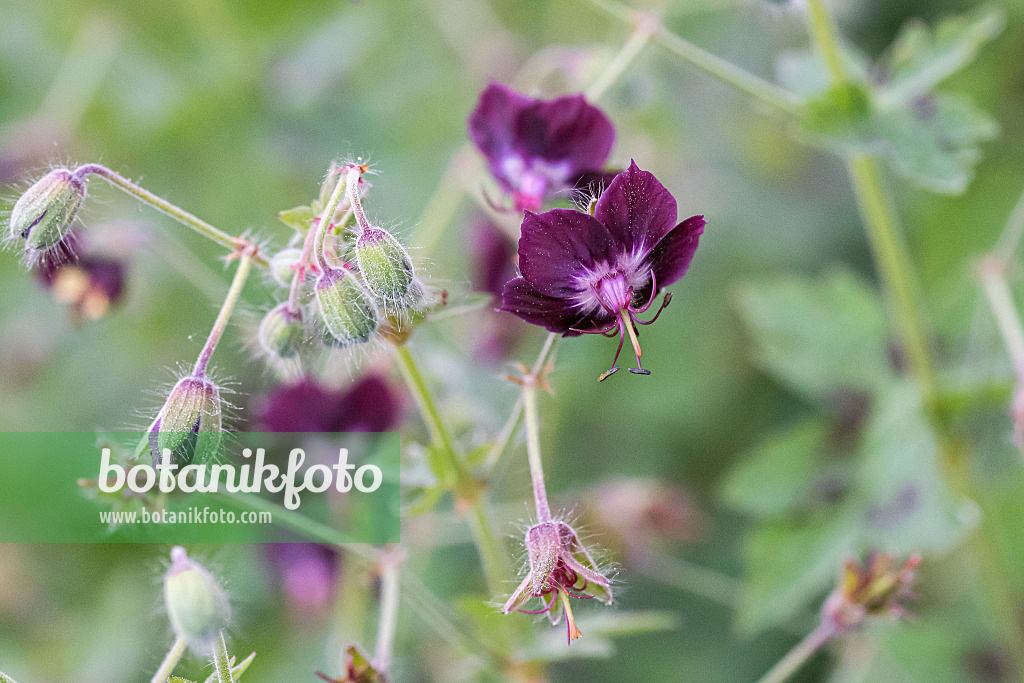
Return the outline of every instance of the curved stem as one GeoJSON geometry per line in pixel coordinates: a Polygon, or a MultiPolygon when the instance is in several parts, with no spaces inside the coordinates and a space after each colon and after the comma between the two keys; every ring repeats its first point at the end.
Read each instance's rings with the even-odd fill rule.
{"type": "Polygon", "coordinates": [[[586,98],[592,102],[596,102],[618,79],[625,70],[639,55],[658,31],[658,24],[645,15],[638,15],[635,20],[635,27],[630,36],[617,53],[606,65],[604,69],[585,91],[586,98]]]}
{"type": "Polygon", "coordinates": [[[234,679],[231,671],[229,658],[224,637],[223,631],[219,631],[214,643],[214,651],[213,655],[216,674],[218,683],[234,683],[234,679]]]}
{"type": "Polygon", "coordinates": [[[354,165],[349,168],[347,174],[346,183],[348,190],[348,198],[356,219],[357,228],[360,234],[364,231],[373,227],[368,221],[361,203],[361,199],[359,195],[359,184],[362,173],[365,171],[365,167],[354,165]]]}
{"type": "MultiPolygon", "coordinates": [[[[182,637],[178,637],[165,657],[159,668],[152,678],[150,683],[168,683],[169,679],[175,667],[182,657],[187,646],[186,640],[182,637]]],[[[0,682],[4,681],[4,677],[0,675],[0,682]]]]}
{"type": "Polygon", "coordinates": [[[239,258],[239,263],[235,274],[228,292],[206,342],[199,355],[192,372],[193,376],[201,376],[205,374],[212,356],[226,328],[240,297],[243,288],[249,274],[253,257],[250,252],[246,250],[239,258]]]}
{"type": "Polygon", "coordinates": [[[324,243],[331,225],[331,221],[344,195],[346,186],[346,178],[340,178],[320,215],[314,240],[315,257],[321,269],[326,270],[328,266],[326,259],[324,243]]]}
{"type": "Polygon", "coordinates": [[[782,683],[795,673],[814,653],[836,634],[834,627],[822,623],[809,634],[778,662],[765,676],[760,679],[760,683],[782,683]]]}
{"type": "MultiPolygon", "coordinates": [[[[244,238],[232,236],[170,202],[159,197],[112,170],[99,164],[86,164],[75,169],[72,174],[78,178],[84,178],[89,175],[97,175],[112,185],[170,217],[180,223],[189,227],[205,237],[233,251],[240,251],[252,245],[244,238]]],[[[266,266],[270,263],[262,255],[254,254],[253,259],[258,265],[266,266]]]]}

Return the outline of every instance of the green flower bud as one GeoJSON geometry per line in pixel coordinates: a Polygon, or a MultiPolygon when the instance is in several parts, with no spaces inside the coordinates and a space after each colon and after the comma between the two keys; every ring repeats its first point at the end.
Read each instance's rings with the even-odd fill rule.
{"type": "Polygon", "coordinates": [[[29,188],[16,202],[10,216],[10,238],[17,240],[25,240],[25,250],[31,252],[43,251],[56,245],[68,230],[86,195],[86,186],[83,180],[75,178],[68,169],[57,169],[49,173],[29,188]]]}
{"type": "Polygon", "coordinates": [[[154,466],[159,464],[166,448],[171,451],[171,463],[181,465],[193,463],[200,464],[213,458],[218,452],[222,436],[221,402],[218,387],[204,377],[187,376],[183,378],[176,384],[149,430],[149,440],[154,466]]]}
{"type": "Polygon", "coordinates": [[[189,558],[184,548],[177,546],[171,550],[172,563],[164,577],[164,593],[165,607],[174,633],[185,641],[196,653],[209,654],[218,635],[229,624],[230,610],[226,594],[213,577],[203,566],[189,558]]]}
{"type": "Polygon", "coordinates": [[[346,268],[332,268],[324,270],[316,282],[315,291],[323,322],[326,328],[325,342],[337,346],[367,342],[379,325],[379,316],[376,306],[354,275],[346,268]]]}
{"type": "Polygon", "coordinates": [[[416,300],[418,291],[414,281],[414,269],[408,253],[395,237],[383,229],[371,227],[363,230],[356,241],[354,249],[359,266],[368,290],[389,311],[400,310],[408,307],[416,300]]]}
{"type": "Polygon", "coordinates": [[[302,251],[297,248],[287,248],[276,253],[270,260],[270,271],[275,281],[282,286],[290,286],[293,277],[301,259],[302,251]]]}
{"type": "Polygon", "coordinates": [[[276,360],[291,358],[298,354],[305,338],[305,331],[300,311],[291,311],[288,303],[282,303],[270,310],[261,322],[258,331],[258,340],[261,348],[272,358],[276,360]]]}

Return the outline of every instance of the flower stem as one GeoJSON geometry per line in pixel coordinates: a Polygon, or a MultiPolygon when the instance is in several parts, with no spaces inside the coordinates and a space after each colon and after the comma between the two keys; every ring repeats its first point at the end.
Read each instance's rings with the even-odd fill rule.
{"type": "Polygon", "coordinates": [[[649,43],[658,30],[658,24],[650,17],[638,13],[634,20],[635,28],[625,43],[585,91],[585,97],[592,102],[596,102],[618,79],[649,43]]]}
{"type": "MultiPolygon", "coordinates": [[[[152,678],[150,683],[167,683],[175,667],[183,656],[188,642],[183,637],[178,637],[165,657],[159,668],[152,678]]],[[[0,683],[3,683],[4,677],[0,676],[0,683]]]]}
{"type": "Polygon", "coordinates": [[[765,676],[760,679],[760,683],[782,683],[795,673],[808,659],[836,634],[834,627],[822,622],[778,662],[772,668],[765,676]]]}
{"type": "Polygon", "coordinates": [[[536,506],[538,522],[544,522],[551,521],[552,517],[546,493],[540,447],[539,432],[539,423],[536,396],[537,387],[534,380],[531,376],[526,378],[523,388],[524,419],[526,431],[528,456],[536,506]]]}
{"type": "Polygon", "coordinates": [[[980,263],[978,270],[983,289],[995,318],[1019,382],[1024,382],[1024,328],[1006,279],[1006,262],[995,256],[988,256],[980,263]]]}
{"type": "Polygon", "coordinates": [[[231,672],[230,663],[223,632],[222,630],[218,634],[214,642],[214,664],[218,683],[234,683],[234,679],[231,672]]]}
{"type": "Polygon", "coordinates": [[[398,620],[398,613],[400,590],[400,567],[403,560],[403,551],[395,550],[382,552],[379,564],[381,576],[380,618],[373,662],[374,667],[380,674],[386,674],[390,663],[393,642],[398,620]]]}
{"type": "Polygon", "coordinates": [[[205,375],[210,360],[225,330],[239,300],[241,293],[250,271],[253,258],[251,251],[247,250],[240,255],[237,269],[228,292],[206,342],[199,355],[193,370],[192,375],[197,377],[205,375]]]}
{"type": "MultiPolygon", "coordinates": [[[[87,164],[78,167],[72,172],[75,177],[81,179],[89,175],[97,175],[113,186],[118,188],[140,201],[149,205],[182,224],[194,230],[205,237],[235,252],[239,252],[252,246],[246,239],[232,236],[226,233],[179,207],[159,197],[112,170],[99,164],[87,164]]],[[[252,261],[262,266],[270,265],[264,256],[254,253],[252,261]]]]}
{"type": "Polygon", "coordinates": [[[469,507],[465,516],[481,560],[485,581],[490,592],[494,595],[500,595],[504,589],[504,578],[508,575],[509,565],[509,559],[502,543],[495,535],[484,495],[482,491],[469,507]]]}
{"type": "Polygon", "coordinates": [[[314,247],[316,259],[322,270],[326,270],[328,266],[326,259],[324,243],[336,211],[341,202],[345,192],[347,178],[340,178],[328,200],[319,218],[316,235],[314,241],[314,247]]]}
{"type": "Polygon", "coordinates": [[[365,170],[364,166],[352,165],[347,172],[346,182],[348,193],[348,198],[356,219],[356,223],[360,234],[364,231],[372,228],[365,214],[359,195],[359,184],[361,176],[365,170]]]}
{"type": "Polygon", "coordinates": [[[609,14],[623,21],[640,24],[636,16],[642,16],[645,21],[653,22],[655,29],[655,40],[665,48],[686,61],[774,109],[787,113],[795,113],[800,105],[800,101],[796,96],[773,84],[750,73],[726,60],[699,47],[667,30],[656,19],[644,15],[615,0],[589,0],[592,4],[609,14]]]}

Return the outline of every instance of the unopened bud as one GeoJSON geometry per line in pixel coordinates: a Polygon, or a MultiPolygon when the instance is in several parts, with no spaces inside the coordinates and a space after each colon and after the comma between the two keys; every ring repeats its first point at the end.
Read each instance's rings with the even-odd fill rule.
{"type": "Polygon", "coordinates": [[[230,617],[230,609],[226,594],[211,574],[203,566],[189,558],[184,548],[177,546],[171,550],[172,563],[164,577],[164,593],[165,605],[173,631],[180,638],[184,639],[193,650],[206,655],[212,650],[215,639],[222,630],[227,627],[230,617]]]}
{"type": "Polygon", "coordinates": [[[305,337],[305,329],[303,324],[301,312],[291,310],[289,303],[282,303],[270,310],[261,322],[258,331],[258,339],[260,346],[272,359],[286,359],[294,357],[300,350],[305,337]]]}
{"type": "Polygon", "coordinates": [[[325,341],[333,345],[343,345],[367,342],[379,325],[379,315],[375,305],[355,276],[345,268],[332,268],[324,271],[317,280],[315,290],[323,322],[329,335],[325,335],[325,341]]]}
{"type": "Polygon", "coordinates": [[[222,436],[221,402],[218,387],[204,377],[186,376],[174,386],[167,400],[149,430],[149,439],[154,466],[161,464],[165,450],[170,449],[172,464],[182,465],[191,463],[200,464],[214,457],[219,449],[222,436]]]}
{"type": "Polygon", "coordinates": [[[25,251],[37,252],[46,250],[59,243],[74,219],[86,195],[85,182],[77,178],[67,169],[57,169],[49,173],[29,188],[16,202],[10,216],[10,238],[25,241],[25,251]]]}
{"type": "Polygon", "coordinates": [[[297,248],[287,248],[276,253],[270,260],[270,271],[275,281],[282,286],[289,286],[299,265],[302,255],[302,251],[297,248]]]}
{"type": "Polygon", "coordinates": [[[414,281],[414,269],[408,253],[396,238],[388,232],[379,228],[371,227],[363,230],[356,241],[354,249],[367,289],[388,311],[399,310],[407,307],[417,299],[418,288],[414,281]]]}

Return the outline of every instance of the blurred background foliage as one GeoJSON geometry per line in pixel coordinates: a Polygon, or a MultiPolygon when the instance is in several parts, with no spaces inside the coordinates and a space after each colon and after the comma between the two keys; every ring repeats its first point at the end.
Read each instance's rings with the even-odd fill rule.
{"type": "MultiPolygon", "coordinates": [[[[632,477],[656,478],[682,487],[699,525],[672,553],[684,563],[635,571],[619,552],[621,609],[661,609],[679,615],[674,628],[617,638],[617,655],[555,664],[551,680],[754,681],[809,627],[843,556],[871,543],[925,551],[917,624],[878,626],[816,659],[799,680],[1013,681],[975,574],[989,562],[964,541],[979,513],[942,488],[936,463],[916,458],[915,399],[901,378],[868,247],[841,160],[795,141],[786,126],[723,85],[652,44],[599,101],[617,127],[614,165],[636,160],[675,193],[682,216],[703,212],[710,222],[689,275],[674,288],[674,304],[644,338],[651,377],[617,376],[600,386],[593,381],[614,349],[598,337],[563,342],[541,417],[550,492],[573,507],[592,485],[632,477]],[[900,540],[859,537],[864,509],[850,503],[850,486],[870,499],[904,473],[922,485],[924,518],[900,540]],[[871,411],[834,388],[876,388],[892,408],[871,411]],[[771,328],[789,315],[806,338],[773,340],[771,328]],[[838,500],[821,492],[822,476],[841,483],[838,500]]],[[[465,120],[488,79],[523,85],[533,69],[568,68],[564,81],[579,90],[629,35],[629,27],[583,1],[369,0],[363,2],[200,0],[164,2],[3,0],[0,38],[0,180],[11,184],[7,199],[53,163],[100,161],[231,233],[247,231],[280,247],[290,235],[275,213],[312,199],[332,158],[362,156],[377,168],[368,211],[398,231],[457,302],[469,289],[472,201],[462,201],[432,250],[417,249],[420,219],[466,137],[465,120]]],[[[118,429],[148,424],[177,365],[195,358],[229,279],[215,247],[95,181],[81,219],[107,250],[130,259],[126,297],[105,318],[76,324],[9,252],[0,262],[0,428],[8,431],[118,429]]],[[[1011,2],[1005,31],[942,89],[969,94],[1002,128],[963,195],[936,195],[889,177],[937,339],[944,378],[967,397],[957,419],[969,433],[983,481],[993,489],[991,511],[1017,592],[1024,587],[1020,464],[1010,438],[1011,373],[974,277],[974,261],[992,247],[1024,183],[1024,4],[1011,2]]],[[[157,607],[163,547],[0,547],[0,665],[20,681],[134,681],[155,667],[170,641],[157,607]]],[[[232,632],[238,650],[259,652],[248,681],[311,680],[314,669],[336,670],[344,611],[295,603],[277,581],[263,548],[208,548],[207,560],[227,582],[237,607],[232,632]]],[[[478,361],[473,352],[490,313],[483,311],[418,332],[413,346],[466,444],[499,430],[517,395],[501,378],[510,368],[478,361]]],[[[689,0],[653,6],[670,30],[773,81],[779,55],[807,46],[802,19],[786,4],[748,0],[689,0]]],[[[484,634],[496,617],[477,606],[486,596],[475,553],[459,523],[442,511],[439,520],[413,526],[414,545],[452,544],[442,552],[416,551],[410,565],[452,608],[479,612],[484,634]]],[[[912,16],[932,21],[977,5],[956,0],[838,0],[831,4],[850,43],[873,60],[912,16]]],[[[235,427],[248,426],[249,406],[275,382],[244,346],[273,289],[256,278],[246,290],[247,311],[214,362],[234,389],[235,427]]],[[[440,679],[458,669],[423,623],[405,613],[398,632],[398,679],[440,679]]],[[[498,514],[510,538],[527,515],[528,471],[521,447],[509,453],[494,491],[498,514]]],[[[544,336],[524,323],[515,360],[531,361],[544,336]]],[[[414,439],[423,427],[413,415],[406,426],[414,439]]]]}

